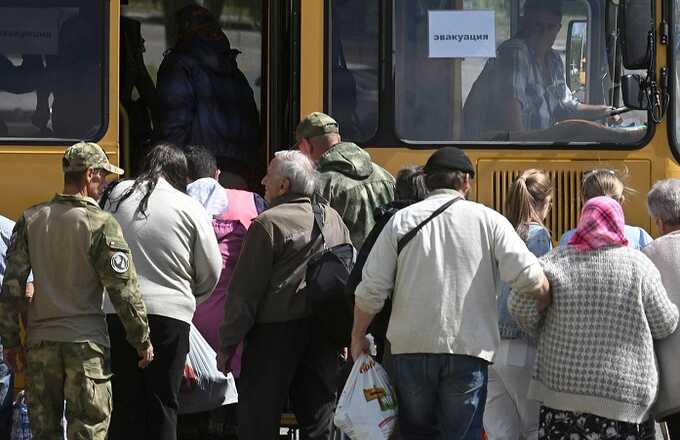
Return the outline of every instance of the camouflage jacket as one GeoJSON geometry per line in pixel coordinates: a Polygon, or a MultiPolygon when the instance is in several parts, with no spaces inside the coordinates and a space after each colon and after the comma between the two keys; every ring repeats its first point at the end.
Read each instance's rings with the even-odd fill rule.
{"type": "Polygon", "coordinates": [[[373,213],[377,207],[386,205],[394,200],[395,180],[386,170],[371,161],[370,155],[354,143],[344,142],[334,146],[322,155],[317,164],[320,175],[318,195],[339,213],[350,231],[352,243],[359,250],[365,239],[375,224],[373,213]]]}
{"type": "Polygon", "coordinates": [[[19,316],[25,312],[27,317],[27,340],[29,346],[42,341],[81,342],[90,341],[109,346],[107,329],[102,308],[104,287],[126,329],[128,342],[139,351],[150,345],[146,310],[137,286],[137,277],[128,246],[123,237],[120,226],[110,214],[101,210],[93,199],[76,195],[57,194],[51,201],[30,208],[23,213],[15,226],[7,253],[7,265],[0,298],[0,336],[5,347],[14,348],[20,345],[19,330],[19,316]],[[35,290],[33,301],[29,304],[25,297],[26,276],[33,269],[35,290]]]}

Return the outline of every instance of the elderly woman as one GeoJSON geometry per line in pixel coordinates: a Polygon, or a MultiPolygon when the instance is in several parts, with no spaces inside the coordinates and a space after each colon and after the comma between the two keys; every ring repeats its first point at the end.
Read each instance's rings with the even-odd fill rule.
{"type": "MultiPolygon", "coordinates": [[[[663,283],[667,290],[670,300],[678,306],[680,302],[680,179],[668,179],[655,184],[648,195],[648,207],[650,214],[655,220],[657,228],[662,235],[646,247],[643,251],[652,261],[660,272],[663,283]]],[[[680,332],[676,331],[670,337],[658,342],[657,350],[660,372],[659,395],[654,409],[654,413],[658,420],[665,419],[672,439],[680,438],[680,378],[678,374],[678,362],[680,358],[680,332]]]]}
{"type": "Polygon", "coordinates": [[[145,169],[137,179],[122,181],[111,191],[105,206],[118,221],[129,244],[138,275],[140,289],[148,314],[151,340],[155,351],[155,359],[144,371],[137,368],[136,353],[126,341],[120,320],[109,304],[105,305],[111,345],[113,380],[113,409],[109,438],[113,440],[144,438],[160,440],[175,440],[179,389],[189,347],[189,328],[196,306],[196,298],[210,294],[217,284],[222,266],[221,256],[208,214],[200,204],[186,194],[188,168],[184,153],[174,146],[161,144],[153,148],[147,156],[145,169]]]}
{"type": "Polygon", "coordinates": [[[610,197],[594,197],[584,205],[576,232],[565,247],[557,248],[540,259],[552,288],[553,303],[545,310],[540,311],[532,297],[512,291],[509,301],[509,310],[522,328],[538,339],[537,363],[529,392],[530,397],[543,403],[540,412],[539,439],[585,440],[595,438],[644,439],[653,434],[654,426],[649,416],[657,394],[658,377],[653,340],[668,337],[678,324],[678,308],[668,299],[659,272],[644,254],[627,246],[624,230],[624,217],[622,207],[610,197]]]}

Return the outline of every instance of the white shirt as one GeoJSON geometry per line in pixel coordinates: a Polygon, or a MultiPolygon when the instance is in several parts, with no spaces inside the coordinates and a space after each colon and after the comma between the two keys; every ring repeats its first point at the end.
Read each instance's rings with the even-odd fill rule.
{"type": "Polygon", "coordinates": [[[496,301],[498,276],[512,287],[521,291],[535,290],[543,283],[543,272],[535,257],[527,248],[512,226],[501,214],[480,204],[464,200],[457,202],[422,228],[398,256],[397,245],[400,238],[427,218],[438,208],[453,197],[463,197],[459,192],[451,190],[436,190],[425,200],[398,211],[384,228],[373,248],[363,269],[362,280],[355,293],[357,307],[368,313],[377,313],[394,290],[392,312],[387,334],[393,354],[416,353],[435,353],[468,355],[481,358],[491,362],[500,341],[496,301]]]}

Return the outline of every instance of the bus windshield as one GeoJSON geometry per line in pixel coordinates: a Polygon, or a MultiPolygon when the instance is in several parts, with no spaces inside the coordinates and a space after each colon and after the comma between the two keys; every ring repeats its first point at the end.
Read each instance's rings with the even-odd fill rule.
{"type": "Polygon", "coordinates": [[[355,97],[350,103],[355,107],[348,110],[346,101],[331,100],[328,109],[346,117],[351,114],[356,126],[370,127],[378,122],[377,109],[393,121],[393,136],[403,144],[464,142],[468,145],[507,142],[525,145],[608,144],[615,147],[640,144],[648,132],[646,112],[624,111],[618,78],[623,74],[617,24],[618,2],[578,0],[394,0],[389,8],[390,21],[380,32],[389,32],[392,49],[380,68],[391,73],[386,75],[391,96],[390,105],[366,104],[378,100],[378,68],[365,62],[366,54],[377,52],[377,38],[372,31],[349,32],[342,25],[344,16],[348,26],[368,16],[364,11],[377,11],[380,1],[347,0],[333,3],[332,47],[341,57],[333,56],[331,79],[333,96],[355,97]],[[338,90],[343,86],[353,86],[353,90],[338,90]]]}

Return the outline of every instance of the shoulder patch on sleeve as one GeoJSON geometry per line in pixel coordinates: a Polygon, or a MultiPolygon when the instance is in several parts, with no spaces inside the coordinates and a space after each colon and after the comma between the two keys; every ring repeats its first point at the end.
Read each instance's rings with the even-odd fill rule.
{"type": "Polygon", "coordinates": [[[130,263],[129,259],[129,255],[125,252],[118,251],[113,253],[110,259],[110,263],[113,270],[117,273],[121,274],[126,273],[129,269],[130,263]]]}

